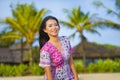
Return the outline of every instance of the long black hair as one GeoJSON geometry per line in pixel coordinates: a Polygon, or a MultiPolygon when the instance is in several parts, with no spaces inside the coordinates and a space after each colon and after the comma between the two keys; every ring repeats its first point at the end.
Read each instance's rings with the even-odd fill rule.
{"type": "Polygon", "coordinates": [[[39,33],[39,42],[40,50],[44,44],[49,40],[49,38],[48,34],[43,31],[46,27],[46,22],[50,19],[54,19],[57,23],[59,27],[59,23],[57,18],[52,16],[49,16],[45,17],[42,21],[42,22],[40,26],[39,33]]]}

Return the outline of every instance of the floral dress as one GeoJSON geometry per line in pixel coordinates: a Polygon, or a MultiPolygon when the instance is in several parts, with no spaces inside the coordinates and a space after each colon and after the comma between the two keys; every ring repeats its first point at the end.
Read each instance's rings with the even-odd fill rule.
{"type": "MultiPolygon", "coordinates": [[[[73,75],[71,71],[70,67],[68,63],[68,61],[70,57],[73,52],[73,49],[72,49],[69,41],[67,37],[63,36],[61,36],[60,38],[59,36],[62,48],[62,53],[51,43],[50,42],[46,42],[44,46],[41,48],[40,53],[40,61],[39,65],[44,68],[44,67],[49,66],[51,67],[51,71],[53,80],[73,80],[73,75]]],[[[45,73],[44,80],[46,80],[46,75],[45,73]]]]}

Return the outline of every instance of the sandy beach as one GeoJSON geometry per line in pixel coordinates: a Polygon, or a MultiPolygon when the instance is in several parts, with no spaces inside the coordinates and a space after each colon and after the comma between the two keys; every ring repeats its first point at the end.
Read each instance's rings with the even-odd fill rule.
{"type": "MultiPolygon", "coordinates": [[[[120,73],[95,73],[93,74],[79,74],[79,80],[120,80],[120,73]]],[[[0,77],[0,80],[43,80],[44,77],[42,76],[23,76],[19,77],[0,77]]]]}

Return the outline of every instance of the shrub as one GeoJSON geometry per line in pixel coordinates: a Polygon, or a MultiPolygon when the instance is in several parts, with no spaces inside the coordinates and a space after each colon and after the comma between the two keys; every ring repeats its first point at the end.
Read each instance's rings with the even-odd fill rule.
{"type": "Polygon", "coordinates": [[[114,72],[120,72],[120,59],[116,59],[114,63],[115,63],[114,66],[115,64],[114,72]]]}
{"type": "Polygon", "coordinates": [[[14,68],[15,77],[16,76],[20,76],[25,75],[25,71],[27,71],[28,67],[27,65],[21,64],[17,66],[16,64],[13,68],[14,68]]]}
{"type": "MultiPolygon", "coordinates": [[[[10,65],[0,64],[0,76],[17,76],[32,75],[42,75],[44,74],[44,70],[40,67],[39,66],[39,65],[34,63],[32,66],[29,66],[25,64],[15,65],[10,65]],[[30,74],[25,73],[27,72],[30,74]]],[[[99,59],[96,63],[90,63],[87,68],[87,71],[90,73],[101,72],[99,73],[103,72],[101,73],[108,72],[120,72],[120,59],[113,60],[107,59],[108,60],[103,60],[99,59]]],[[[82,60],[75,60],[74,62],[77,72],[80,73],[84,72],[84,66],[82,62],[82,60]]]]}
{"type": "Polygon", "coordinates": [[[33,64],[33,66],[31,66],[30,65],[29,70],[32,75],[43,75],[44,74],[44,70],[40,67],[39,68],[38,64],[33,64]]]}
{"type": "Polygon", "coordinates": [[[120,72],[120,59],[116,61],[117,60],[114,61],[109,59],[105,60],[100,60],[102,59],[98,60],[98,62],[96,63],[90,63],[88,67],[88,72],[91,72],[89,73],[94,72],[120,72]]]}
{"type": "Polygon", "coordinates": [[[83,64],[81,60],[76,60],[74,61],[77,72],[79,73],[83,72],[84,65],[83,64]]]}
{"type": "Polygon", "coordinates": [[[12,65],[14,66],[8,65],[0,64],[0,75],[3,76],[20,76],[24,75],[25,71],[26,69],[27,71],[28,66],[23,64],[17,65],[12,65]]]}

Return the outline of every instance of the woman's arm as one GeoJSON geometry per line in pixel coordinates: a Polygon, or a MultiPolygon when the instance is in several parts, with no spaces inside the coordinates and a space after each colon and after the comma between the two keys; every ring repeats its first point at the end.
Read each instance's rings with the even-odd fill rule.
{"type": "Polygon", "coordinates": [[[47,80],[52,80],[52,77],[51,68],[52,67],[48,66],[44,68],[46,74],[47,80]]]}
{"type": "Polygon", "coordinates": [[[71,54],[69,61],[70,67],[72,71],[74,78],[74,80],[79,80],[77,72],[74,64],[72,55],[71,54]]]}

